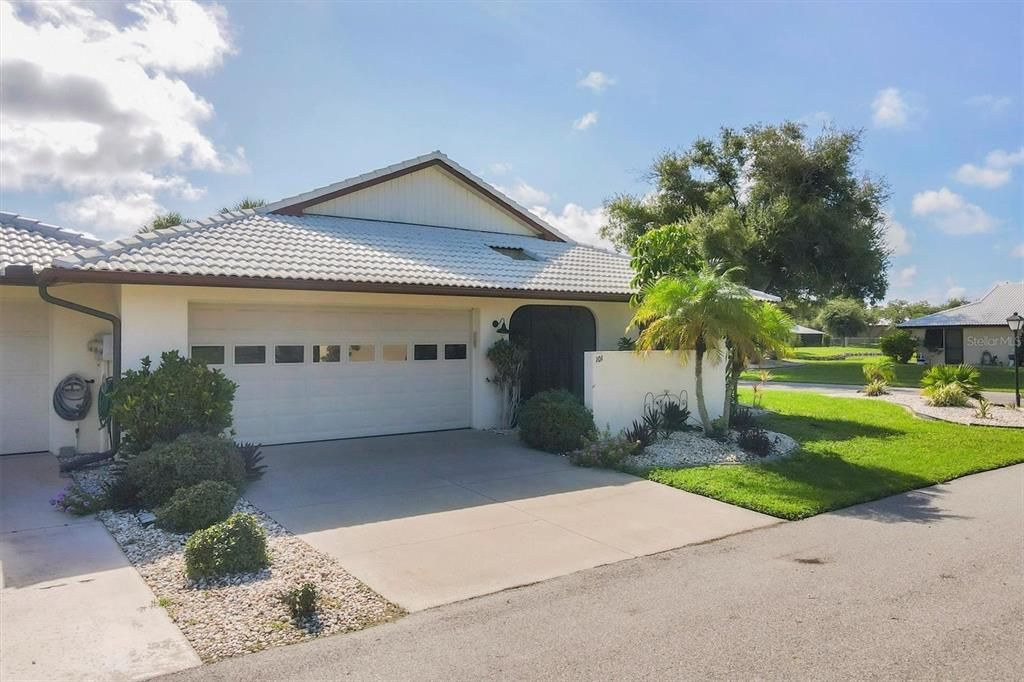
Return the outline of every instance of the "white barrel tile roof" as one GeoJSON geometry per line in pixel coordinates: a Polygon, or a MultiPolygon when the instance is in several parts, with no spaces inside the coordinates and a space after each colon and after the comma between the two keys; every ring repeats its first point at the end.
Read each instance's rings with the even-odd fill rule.
{"type": "Polygon", "coordinates": [[[50,266],[55,258],[71,254],[75,250],[101,243],[82,234],[12,213],[0,212],[0,277],[8,265],[31,266],[35,272],[50,266]]]}

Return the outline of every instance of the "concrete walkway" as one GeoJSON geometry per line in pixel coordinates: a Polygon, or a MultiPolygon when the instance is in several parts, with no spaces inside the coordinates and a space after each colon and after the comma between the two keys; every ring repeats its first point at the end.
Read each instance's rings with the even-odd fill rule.
{"type": "Polygon", "coordinates": [[[1024,660],[1024,464],[795,522],[787,523],[698,546],[606,566],[520,589],[413,614],[393,624],[237,658],[173,676],[174,681],[402,680],[561,679],[639,680],[701,679],[832,680],[907,679],[1020,680],[1024,660]]]}
{"type": "MultiPolygon", "coordinates": [[[[863,386],[840,384],[826,384],[773,381],[767,383],[768,391],[774,389],[813,392],[841,397],[856,395],[863,386]]],[[[995,391],[981,391],[982,395],[993,404],[1012,404],[1014,400],[1013,392],[995,391]]],[[[920,394],[920,389],[908,387],[890,387],[886,389],[893,393],[909,394],[916,395],[920,394]]],[[[744,387],[752,387],[759,384],[754,381],[741,381],[740,385],[744,387]]]]}
{"type": "Polygon", "coordinates": [[[582,570],[778,523],[778,519],[613,471],[577,468],[565,458],[528,449],[516,437],[467,430],[294,445],[265,448],[268,475],[251,485],[245,496],[311,545],[337,558],[348,571],[388,598],[410,610],[420,610],[582,570]]]}
{"type": "Polygon", "coordinates": [[[0,457],[0,681],[11,682],[34,680],[95,680],[109,681],[143,679],[201,664],[199,658],[163,609],[154,605],[154,595],[101,524],[93,518],[74,517],[57,511],[48,504],[70,481],[59,476],[56,458],[47,454],[0,457]]]}

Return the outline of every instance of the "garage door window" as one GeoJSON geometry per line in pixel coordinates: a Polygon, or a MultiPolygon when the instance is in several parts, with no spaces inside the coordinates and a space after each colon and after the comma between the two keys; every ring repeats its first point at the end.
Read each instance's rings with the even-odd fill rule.
{"type": "Polygon", "coordinates": [[[225,351],[224,346],[206,345],[196,345],[191,347],[191,358],[209,365],[224,365],[225,351]]]}
{"type": "Polygon", "coordinates": [[[437,350],[437,345],[433,344],[416,344],[414,347],[414,360],[437,360],[438,355],[437,350]]]}
{"type": "Polygon", "coordinates": [[[304,346],[300,345],[275,345],[275,363],[280,364],[300,364],[304,362],[304,346]]]}
{"type": "Polygon", "coordinates": [[[259,364],[266,364],[266,347],[262,345],[244,345],[244,346],[234,346],[234,362],[236,365],[259,364]]]}
{"type": "Polygon", "coordinates": [[[313,345],[313,363],[336,363],[340,362],[341,354],[341,349],[340,345],[313,345]]]}
{"type": "Polygon", "coordinates": [[[445,344],[444,351],[444,359],[449,360],[464,360],[467,356],[467,348],[466,344],[445,344]]]}
{"type": "Polygon", "coordinates": [[[405,362],[408,358],[408,345],[386,344],[382,348],[382,356],[384,361],[389,362],[405,362]]]}
{"type": "Polygon", "coordinates": [[[373,362],[375,359],[375,346],[372,344],[353,344],[349,346],[348,355],[350,362],[373,362]]]}

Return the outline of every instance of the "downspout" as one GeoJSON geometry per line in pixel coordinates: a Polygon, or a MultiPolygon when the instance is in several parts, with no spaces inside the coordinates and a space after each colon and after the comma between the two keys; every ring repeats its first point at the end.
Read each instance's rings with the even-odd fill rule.
{"type": "MultiPolygon", "coordinates": [[[[52,280],[42,273],[37,280],[38,293],[45,302],[83,314],[102,319],[112,324],[112,341],[113,349],[112,368],[113,382],[115,386],[119,382],[121,375],[122,326],[120,318],[113,314],[70,301],[55,297],[48,291],[48,287],[52,280]]],[[[120,427],[116,420],[112,419],[111,440],[111,453],[116,453],[118,449],[120,440],[120,427]]]]}

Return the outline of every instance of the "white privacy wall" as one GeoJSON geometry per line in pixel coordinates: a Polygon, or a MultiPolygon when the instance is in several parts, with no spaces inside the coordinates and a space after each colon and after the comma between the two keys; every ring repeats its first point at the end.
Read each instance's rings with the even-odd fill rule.
{"type": "MultiPolygon", "coordinates": [[[[642,416],[648,394],[658,395],[667,393],[686,402],[691,412],[691,423],[699,424],[695,389],[694,352],[687,352],[684,364],[679,352],[659,352],[637,353],[630,351],[598,351],[585,353],[584,378],[585,404],[593,411],[595,423],[599,429],[609,428],[613,433],[630,426],[632,422],[642,416]]],[[[715,364],[705,355],[704,364],[704,391],[709,417],[714,420],[722,415],[725,396],[725,361],[715,364]]]]}

